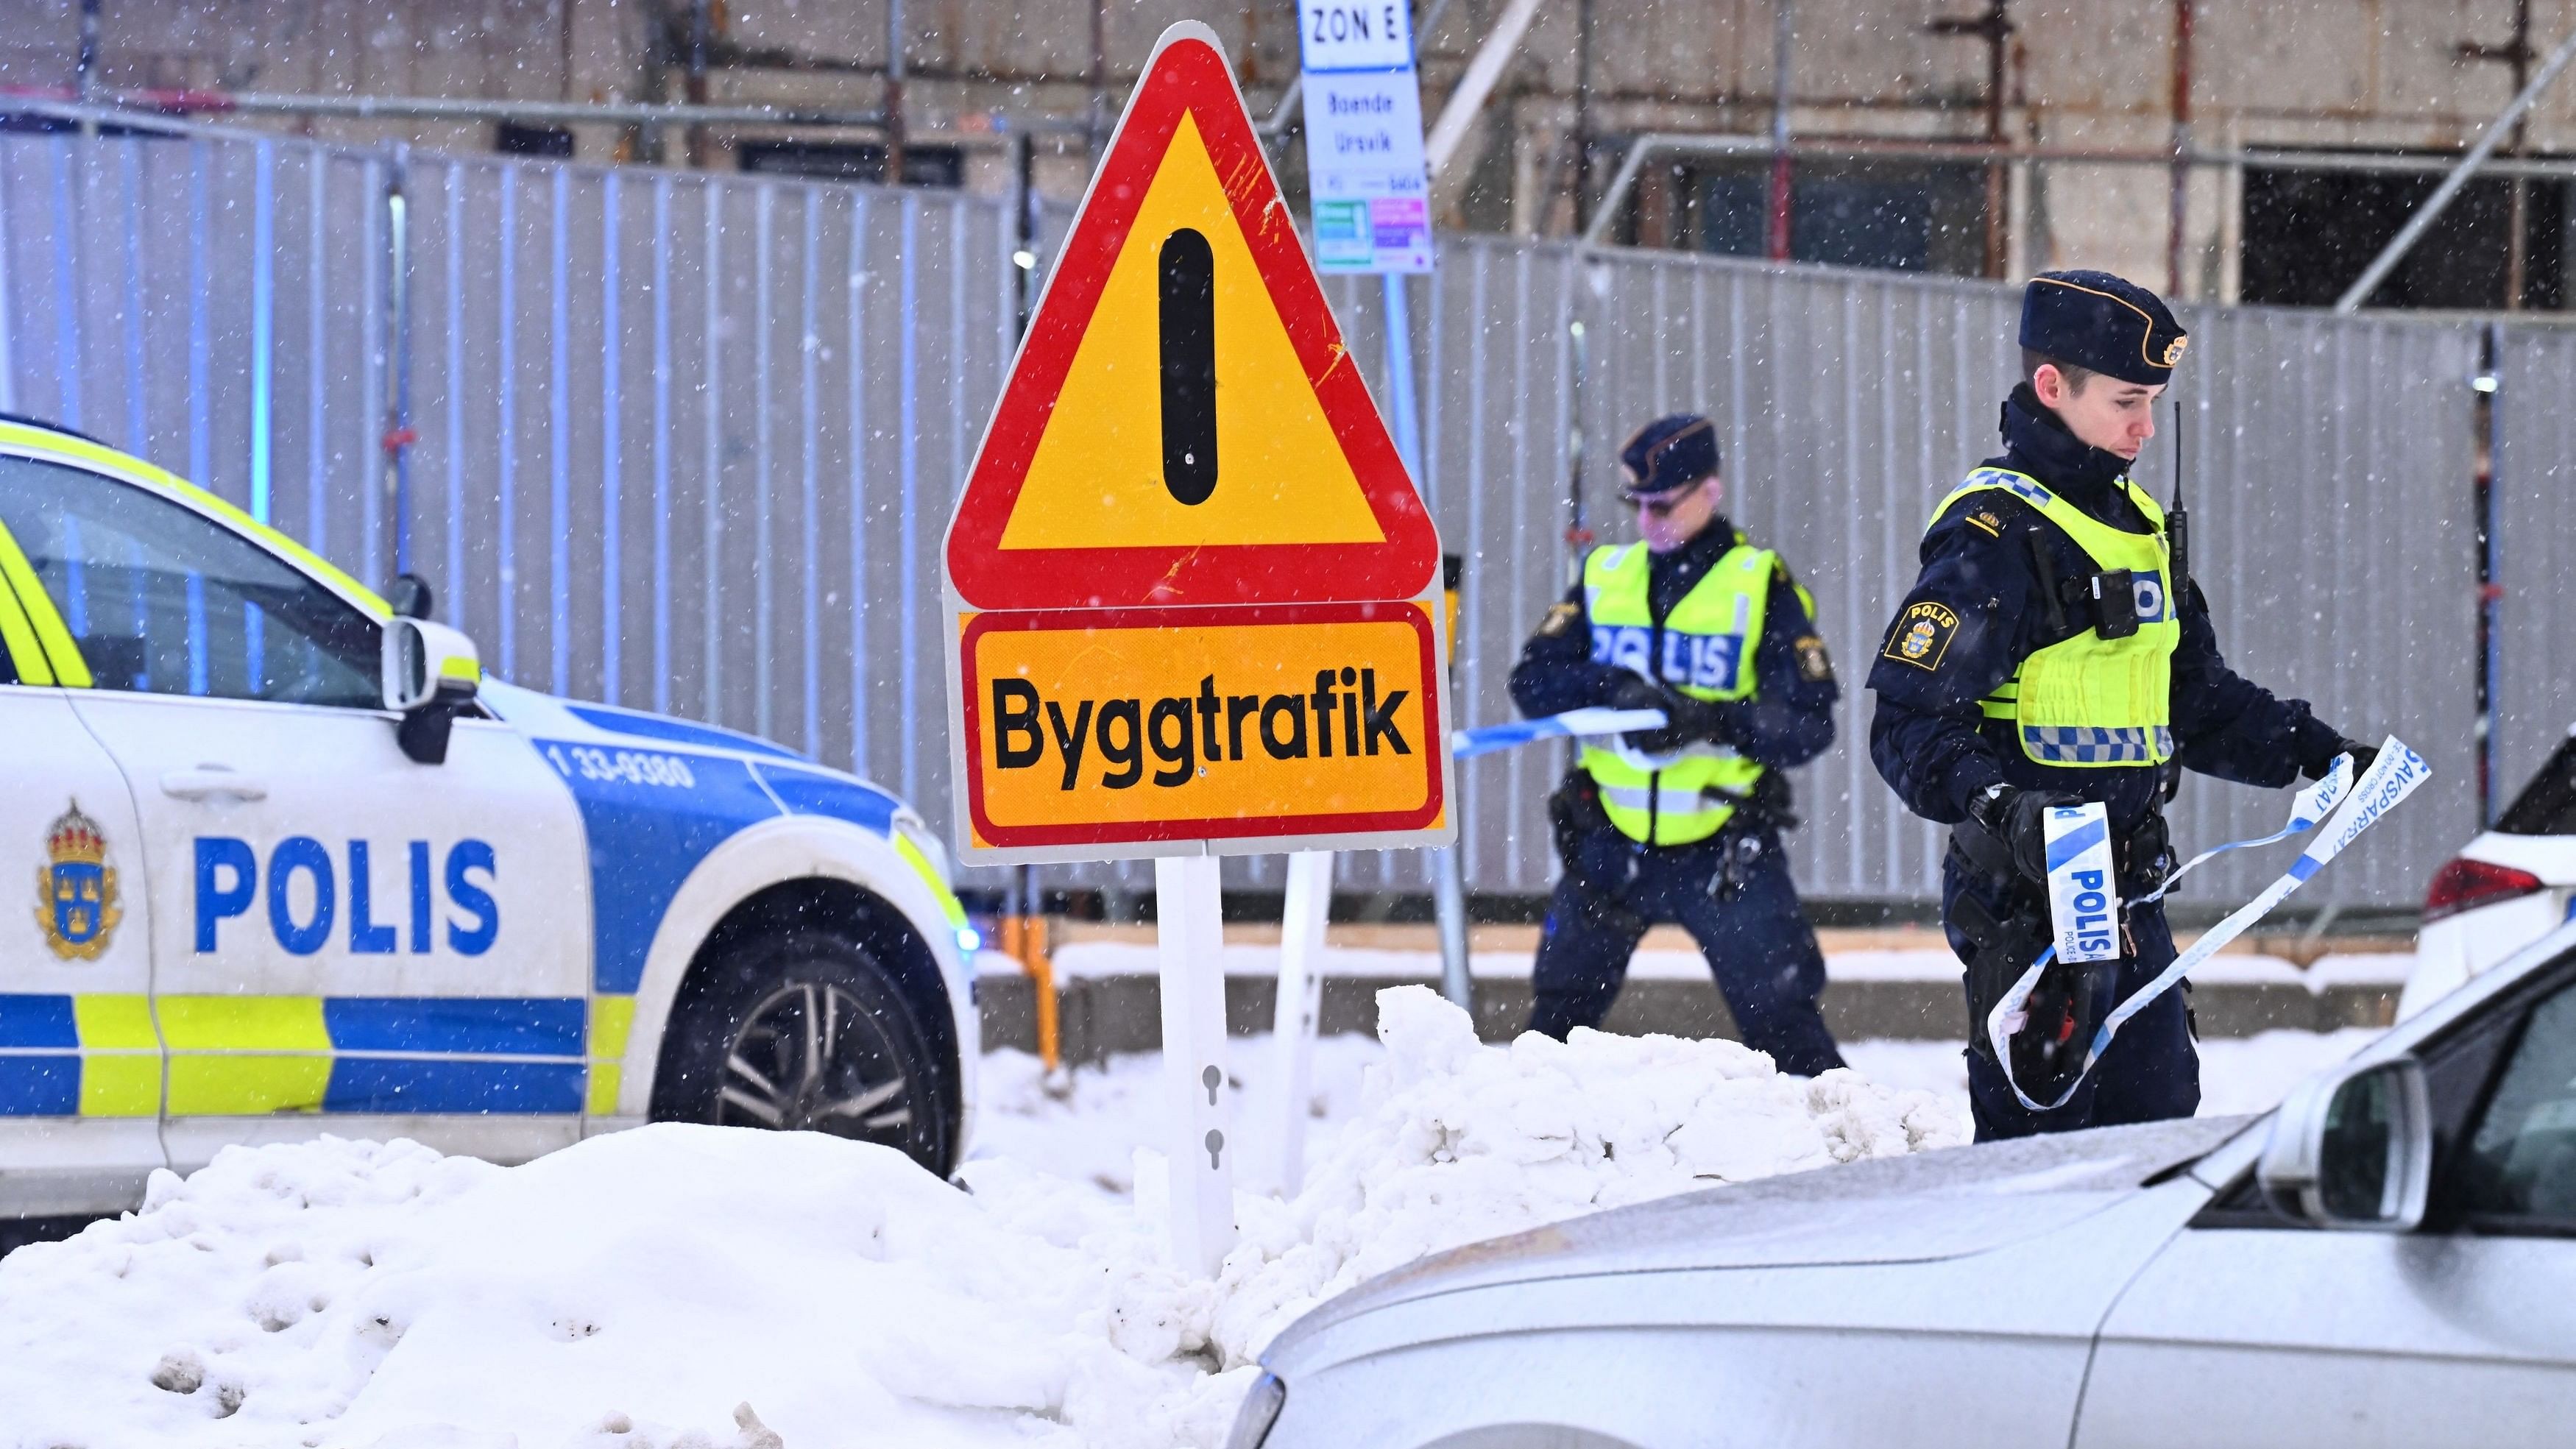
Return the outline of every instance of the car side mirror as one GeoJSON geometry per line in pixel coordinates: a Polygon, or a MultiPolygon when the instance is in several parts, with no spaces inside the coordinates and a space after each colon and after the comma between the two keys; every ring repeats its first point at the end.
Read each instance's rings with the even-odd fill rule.
{"type": "Polygon", "coordinates": [[[399,715],[397,739],[408,758],[423,764],[443,764],[453,719],[469,705],[479,689],[479,655],[472,642],[460,631],[421,619],[396,616],[384,627],[382,663],[384,706],[399,715]]]}
{"type": "Polygon", "coordinates": [[[2422,1064],[2407,1057],[2341,1069],[2311,1079],[2294,1089],[2276,1113],[2257,1170],[2258,1183],[2269,1206],[2291,1220],[2329,1229],[2406,1232],[2422,1223],[2428,1197],[2433,1154],[2429,1100],[2422,1064]]]}
{"type": "Polygon", "coordinates": [[[385,595],[391,613],[398,617],[425,620],[433,617],[434,595],[430,585],[418,575],[407,572],[396,576],[385,595]]]}

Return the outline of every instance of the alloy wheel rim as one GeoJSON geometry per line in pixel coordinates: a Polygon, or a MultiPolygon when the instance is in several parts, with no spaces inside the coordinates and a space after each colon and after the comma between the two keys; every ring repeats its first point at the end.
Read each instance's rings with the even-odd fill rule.
{"type": "Polygon", "coordinates": [[[717,1124],[784,1130],[809,1130],[902,1148],[912,1136],[915,1118],[908,1074],[883,1026],[855,995],[833,983],[792,981],[773,989],[753,1006],[729,1044],[717,1106],[717,1124]]]}

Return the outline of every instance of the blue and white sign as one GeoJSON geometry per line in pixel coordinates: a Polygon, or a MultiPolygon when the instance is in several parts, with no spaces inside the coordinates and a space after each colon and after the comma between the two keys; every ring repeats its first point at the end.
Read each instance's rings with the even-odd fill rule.
{"type": "Polygon", "coordinates": [[[1420,99],[1406,0],[1301,0],[1300,18],[1303,100],[1315,259],[1320,271],[1349,273],[1412,273],[1432,270],[1432,255],[1420,99]]]}
{"type": "Polygon", "coordinates": [[[2043,821],[2052,927],[2058,958],[2071,964],[2113,960],[2120,956],[2119,900],[2105,806],[2097,803],[2050,808],[2043,821]]]}

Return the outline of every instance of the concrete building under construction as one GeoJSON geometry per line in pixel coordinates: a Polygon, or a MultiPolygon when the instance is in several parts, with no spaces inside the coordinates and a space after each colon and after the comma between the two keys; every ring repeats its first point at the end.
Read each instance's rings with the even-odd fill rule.
{"type": "MultiPolygon", "coordinates": [[[[1432,180],[1444,227],[1996,277],[2076,263],[2114,268],[2196,298],[2312,305],[2332,302],[2576,24],[2576,0],[2292,0],[1421,0],[1416,9],[1427,119],[1459,105],[1460,141],[1432,180]],[[1503,62],[1490,87],[1460,84],[1486,49],[1503,62]]],[[[1155,33],[1176,18],[1202,19],[1224,38],[1294,200],[1303,198],[1294,106],[1298,13],[1288,5],[1113,4],[1097,0],[479,0],[0,0],[0,85],[24,97],[81,97],[210,114],[327,137],[865,179],[897,174],[915,184],[1072,199],[1155,33]]],[[[2576,81],[2549,89],[2429,237],[2371,298],[2380,306],[2559,309],[2576,296],[2567,187],[2576,159],[2576,81]]]]}

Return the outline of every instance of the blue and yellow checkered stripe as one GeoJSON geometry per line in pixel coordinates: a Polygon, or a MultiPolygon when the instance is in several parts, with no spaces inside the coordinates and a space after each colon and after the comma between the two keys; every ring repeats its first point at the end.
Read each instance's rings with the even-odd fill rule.
{"type": "Polygon", "coordinates": [[[607,1114],[614,1111],[635,998],[429,998],[0,993],[0,1117],[136,1117],[346,1113],[607,1114]]]}
{"type": "Polygon", "coordinates": [[[2148,764],[2171,756],[2173,752],[2172,734],[2165,726],[2136,727],[2026,726],[2021,728],[2027,754],[2042,762],[2081,764],[2148,764]]]}

